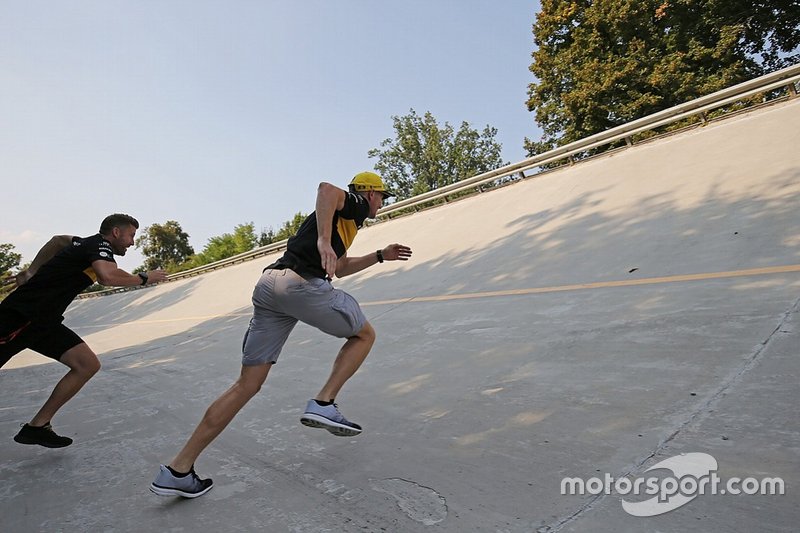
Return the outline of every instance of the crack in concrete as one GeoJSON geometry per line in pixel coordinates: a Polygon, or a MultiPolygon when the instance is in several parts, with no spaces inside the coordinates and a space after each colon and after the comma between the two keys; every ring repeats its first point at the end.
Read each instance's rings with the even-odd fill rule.
{"type": "MultiPolygon", "coordinates": [[[[792,332],[792,328],[786,327],[793,315],[798,313],[800,309],[800,297],[783,315],[779,323],[763,342],[757,345],[755,350],[737,370],[728,375],[716,390],[711,394],[681,422],[677,426],[670,434],[657,445],[655,449],[631,467],[616,475],[617,480],[635,473],[641,472],[646,464],[657,456],[690,425],[700,422],[706,418],[714,411],[713,407],[719,402],[734,385],[742,381],[743,377],[763,359],[763,354],[777,333],[787,334],[792,332]]],[[[537,533],[556,533],[585,513],[589,511],[609,495],[599,493],[591,498],[572,512],[559,518],[555,522],[537,528],[537,533]]]]}
{"type": "Polygon", "coordinates": [[[448,507],[445,498],[435,490],[410,480],[399,478],[389,478],[380,480],[370,480],[370,485],[373,490],[388,494],[394,498],[398,506],[409,518],[426,526],[432,526],[444,520],[448,514],[448,507]]]}

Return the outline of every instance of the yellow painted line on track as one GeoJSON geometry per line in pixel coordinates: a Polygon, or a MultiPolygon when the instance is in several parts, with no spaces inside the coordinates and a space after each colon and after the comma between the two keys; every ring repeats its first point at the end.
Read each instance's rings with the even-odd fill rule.
{"type": "MultiPolygon", "coordinates": [[[[391,305],[407,303],[438,302],[472,299],[514,296],[597,289],[698,281],[730,278],[760,276],[800,272],[800,264],[719,272],[679,275],[628,280],[610,281],[547,287],[442,295],[434,296],[423,296],[386,300],[363,302],[361,306],[391,305]]],[[[142,320],[113,324],[82,326],[86,328],[103,328],[133,324],[147,324],[168,323],[180,321],[199,321],[227,317],[250,316],[249,313],[230,313],[214,315],[165,319],[142,320]]]]}
{"type": "Polygon", "coordinates": [[[409,298],[368,302],[361,304],[362,306],[399,304],[409,302],[435,302],[468,299],[525,295],[608,288],[683,282],[765,275],[800,272],[800,265],[786,265],[781,266],[731,271],[670,276],[638,279],[589,283],[547,287],[508,290],[432,296],[413,297],[409,298]]]}

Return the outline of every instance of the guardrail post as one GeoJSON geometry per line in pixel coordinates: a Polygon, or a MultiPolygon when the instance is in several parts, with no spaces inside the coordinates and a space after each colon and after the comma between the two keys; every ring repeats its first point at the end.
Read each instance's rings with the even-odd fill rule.
{"type": "Polygon", "coordinates": [[[626,136],[624,139],[627,147],[628,146],[629,147],[633,145],[633,144],[632,140],[630,136],[626,136]]]}
{"type": "Polygon", "coordinates": [[[793,98],[798,96],[798,91],[795,85],[795,83],[791,83],[787,85],[787,87],[790,98],[793,98]]]}

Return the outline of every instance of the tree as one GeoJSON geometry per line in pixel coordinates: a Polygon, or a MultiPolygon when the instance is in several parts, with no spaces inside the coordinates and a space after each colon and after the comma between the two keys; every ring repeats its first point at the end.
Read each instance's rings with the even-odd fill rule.
{"type": "Polygon", "coordinates": [[[21,254],[14,252],[15,245],[8,243],[4,243],[0,245],[0,300],[4,299],[11,290],[13,290],[14,284],[10,282],[12,275],[12,269],[17,269],[21,260],[21,254]]]}
{"type": "Polygon", "coordinates": [[[502,166],[501,152],[502,146],[494,140],[498,130],[487,125],[481,133],[471,128],[467,122],[463,122],[457,132],[447,121],[442,128],[430,112],[420,116],[411,108],[409,115],[392,117],[396,138],[383,140],[379,147],[369,151],[367,156],[379,158],[374,168],[382,177],[387,186],[395,192],[397,201],[408,198],[502,166]]]}
{"type": "Polygon", "coordinates": [[[3,278],[10,274],[12,269],[16,269],[19,265],[22,258],[21,254],[14,252],[15,246],[9,243],[0,244],[0,278],[3,278]]]}
{"type": "Polygon", "coordinates": [[[285,221],[279,231],[276,233],[271,227],[265,231],[263,228],[258,241],[259,246],[264,246],[276,242],[282,241],[296,234],[306,217],[308,217],[301,212],[299,212],[294,215],[292,219],[285,221]]]}
{"type": "Polygon", "coordinates": [[[183,231],[178,222],[170,220],[163,224],[153,224],[145,228],[142,235],[136,241],[136,248],[141,249],[145,259],[145,263],[141,268],[145,271],[162,268],[173,273],[190,256],[194,254],[194,250],[188,241],[189,235],[183,231]]]}
{"type": "Polygon", "coordinates": [[[764,0],[757,2],[736,0],[542,0],[542,8],[533,27],[536,49],[530,69],[538,80],[529,86],[528,110],[535,111],[536,121],[544,132],[540,141],[525,140],[525,146],[531,156],[721,89],[798,61],[799,55],[788,56],[800,47],[800,12],[796,0],[764,0]]]}
{"type": "Polygon", "coordinates": [[[233,233],[227,233],[210,238],[202,252],[189,258],[180,268],[185,269],[192,268],[224,259],[242,253],[252,250],[258,244],[258,238],[255,233],[254,228],[254,224],[252,222],[245,224],[240,224],[235,227],[233,233]]]}

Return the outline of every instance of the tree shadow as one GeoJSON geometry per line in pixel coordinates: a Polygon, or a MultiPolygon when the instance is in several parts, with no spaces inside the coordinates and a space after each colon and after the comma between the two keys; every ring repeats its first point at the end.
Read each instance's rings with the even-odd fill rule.
{"type": "Polygon", "coordinates": [[[132,291],[78,300],[74,301],[65,314],[65,324],[79,324],[83,326],[95,326],[103,324],[115,324],[134,321],[150,315],[154,312],[176,304],[193,293],[202,280],[198,277],[132,291]]]}
{"type": "MultiPolygon", "coordinates": [[[[603,212],[598,208],[613,191],[606,187],[581,194],[558,208],[551,208],[519,217],[505,224],[497,239],[487,246],[469,247],[416,264],[411,260],[403,270],[395,269],[337,280],[337,286],[350,291],[364,301],[394,298],[515,289],[523,286],[534,287],[631,279],[719,270],[725,271],[781,264],[800,258],[800,217],[796,216],[800,195],[796,187],[800,180],[800,168],[763,180],[771,194],[761,196],[765,191],[754,191],[751,198],[736,198],[719,191],[720,185],[712,186],[699,205],[681,206],[681,199],[669,194],[645,196],[634,206],[624,206],[603,212]],[[403,282],[402,277],[414,277],[414,284],[403,282]]],[[[414,235],[408,235],[407,240],[413,249],[414,235]]],[[[718,182],[725,176],[715,176],[718,182]]]]}

